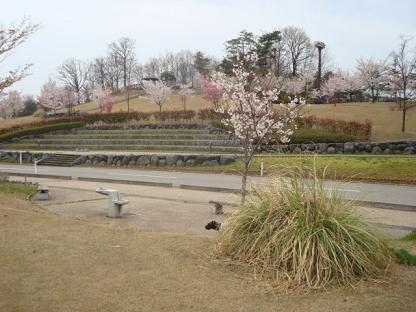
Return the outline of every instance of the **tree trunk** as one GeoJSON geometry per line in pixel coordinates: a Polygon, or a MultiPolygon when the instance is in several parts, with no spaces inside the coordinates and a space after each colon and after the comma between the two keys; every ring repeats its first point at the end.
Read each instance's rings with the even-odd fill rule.
{"type": "Polygon", "coordinates": [[[249,163],[245,162],[247,161],[245,159],[244,166],[244,167],[242,179],[242,192],[241,203],[244,203],[246,198],[246,196],[247,190],[246,192],[247,184],[247,178],[249,166],[249,163]]]}
{"type": "Polygon", "coordinates": [[[372,97],[372,103],[376,102],[375,101],[374,87],[371,87],[372,97]]]}
{"type": "Polygon", "coordinates": [[[401,131],[404,132],[405,132],[406,115],[406,99],[405,97],[403,101],[402,116],[402,127],[401,131]]]}
{"type": "Polygon", "coordinates": [[[130,94],[128,89],[126,95],[127,107],[127,111],[129,114],[130,110],[130,104],[129,106],[130,102],[130,94]]]}

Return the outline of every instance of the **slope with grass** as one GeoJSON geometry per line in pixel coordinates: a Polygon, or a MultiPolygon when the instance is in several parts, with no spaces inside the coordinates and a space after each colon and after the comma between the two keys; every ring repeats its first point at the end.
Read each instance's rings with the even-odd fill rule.
{"type": "MultiPolygon", "coordinates": [[[[335,106],[331,104],[319,105],[309,105],[304,108],[304,115],[314,115],[321,117],[345,120],[361,121],[370,120],[373,124],[371,140],[376,141],[416,140],[416,109],[409,110],[407,114],[407,131],[403,133],[400,131],[401,127],[401,111],[396,110],[397,106],[393,103],[343,103],[335,106]]],[[[143,92],[139,92],[134,98],[130,100],[130,110],[146,112],[153,112],[158,110],[157,106],[151,103],[148,97],[143,92]]],[[[197,111],[204,108],[209,108],[210,104],[202,99],[201,94],[196,93],[189,96],[186,108],[197,111]]],[[[17,124],[29,123],[40,119],[32,116],[3,121],[0,122],[0,129],[10,127],[17,124]]],[[[178,95],[175,91],[163,107],[163,110],[182,110],[183,106],[178,95]]],[[[100,111],[97,105],[93,102],[83,103],[74,109],[86,113],[96,113],[100,111]]],[[[122,95],[118,95],[115,99],[119,102],[113,106],[113,111],[127,111],[127,104],[122,95]]],[[[59,112],[65,112],[64,108],[59,112]]]]}
{"type": "Polygon", "coordinates": [[[401,266],[391,283],[377,285],[364,283],[355,289],[329,290],[323,293],[289,294],[268,288],[260,282],[252,279],[238,267],[211,260],[211,250],[214,244],[212,239],[189,235],[177,235],[147,232],[104,226],[93,225],[85,221],[67,218],[48,212],[26,201],[17,200],[0,192],[0,246],[2,251],[0,255],[0,311],[121,311],[313,311],[333,311],[333,307],[337,306],[337,311],[365,312],[415,310],[416,269],[401,266]]]}

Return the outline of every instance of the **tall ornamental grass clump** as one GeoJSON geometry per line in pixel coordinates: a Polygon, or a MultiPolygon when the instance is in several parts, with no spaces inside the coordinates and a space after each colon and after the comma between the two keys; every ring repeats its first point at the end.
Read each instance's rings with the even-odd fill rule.
{"type": "Polygon", "coordinates": [[[240,264],[248,265],[256,274],[268,278],[281,285],[319,288],[331,284],[350,284],[361,279],[381,277],[385,272],[391,260],[390,254],[385,244],[374,235],[364,221],[355,213],[353,203],[343,201],[336,190],[325,190],[322,176],[318,176],[316,169],[297,169],[290,173],[290,178],[273,178],[266,187],[254,189],[245,204],[233,214],[221,231],[218,252],[220,257],[226,257],[240,264]],[[304,177],[308,178],[305,184],[304,177]]]}

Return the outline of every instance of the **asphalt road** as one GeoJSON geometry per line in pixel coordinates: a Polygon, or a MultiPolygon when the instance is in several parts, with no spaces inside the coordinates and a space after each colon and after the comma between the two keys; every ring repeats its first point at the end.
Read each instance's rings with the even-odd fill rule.
{"type": "MultiPolygon", "coordinates": [[[[191,173],[168,171],[153,171],[133,169],[105,168],[69,167],[60,167],[38,166],[38,174],[42,174],[72,176],[73,180],[79,177],[86,178],[95,178],[165,183],[171,183],[175,186],[184,185],[227,188],[232,189],[239,189],[241,185],[241,177],[234,175],[217,174],[191,173]]],[[[327,181],[325,186],[329,189],[335,187],[345,198],[370,202],[403,205],[416,206],[416,186],[393,185],[355,182],[347,182],[327,181]]],[[[33,174],[35,170],[33,165],[21,165],[0,163],[0,172],[19,173],[29,173],[33,174]]],[[[249,183],[254,183],[261,184],[266,182],[268,178],[254,177],[249,177],[249,183]]]]}

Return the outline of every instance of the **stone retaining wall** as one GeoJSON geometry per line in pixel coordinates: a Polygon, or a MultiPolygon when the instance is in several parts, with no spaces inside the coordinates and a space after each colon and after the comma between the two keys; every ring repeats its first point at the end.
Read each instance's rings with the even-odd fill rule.
{"type": "Polygon", "coordinates": [[[266,150],[280,153],[291,154],[354,154],[393,155],[412,155],[416,154],[416,141],[400,141],[396,142],[359,142],[337,143],[300,144],[292,144],[267,147],[266,150]]]}
{"type": "MultiPolygon", "coordinates": [[[[95,155],[80,155],[80,157],[73,162],[73,165],[107,166],[115,166],[119,167],[124,166],[162,166],[175,166],[179,167],[188,166],[210,166],[225,165],[235,161],[235,156],[227,155],[188,155],[166,154],[126,155],[106,155],[99,154],[95,155]]],[[[25,163],[31,163],[36,159],[43,159],[54,153],[42,153],[22,152],[22,158],[25,163]]],[[[19,162],[20,152],[0,152],[0,160],[15,162],[19,162]]]]}

